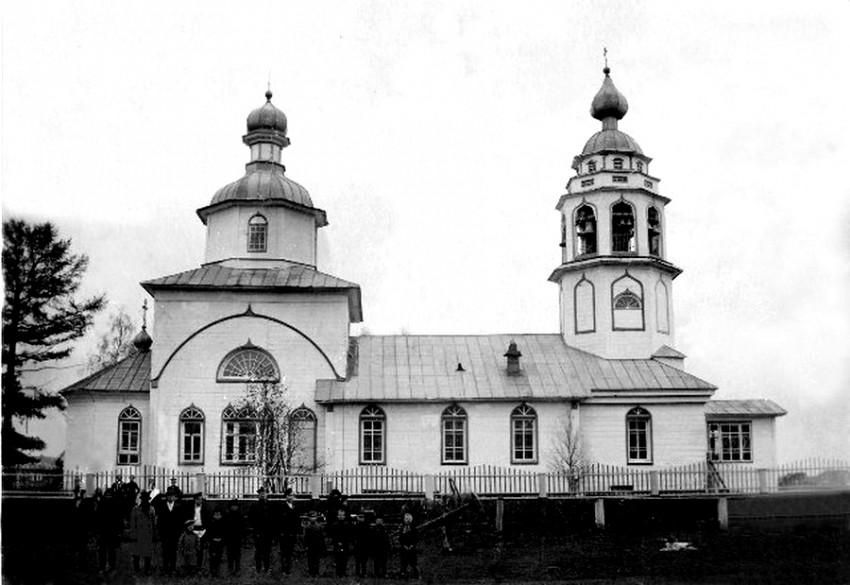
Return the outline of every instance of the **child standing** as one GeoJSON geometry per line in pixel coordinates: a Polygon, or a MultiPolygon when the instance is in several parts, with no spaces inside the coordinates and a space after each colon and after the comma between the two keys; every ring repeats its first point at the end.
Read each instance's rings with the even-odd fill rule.
{"type": "Polygon", "coordinates": [[[190,519],[185,521],[184,531],[181,535],[178,544],[178,554],[181,559],[183,572],[187,576],[192,576],[197,572],[198,552],[200,548],[200,539],[194,529],[194,519],[190,519]]]}

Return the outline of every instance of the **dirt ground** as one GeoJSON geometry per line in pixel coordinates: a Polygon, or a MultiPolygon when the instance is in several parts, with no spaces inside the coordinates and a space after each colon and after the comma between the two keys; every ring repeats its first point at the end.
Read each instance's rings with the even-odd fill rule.
{"type": "MultiPolygon", "coordinates": [[[[419,550],[420,579],[399,579],[397,555],[389,560],[389,579],[334,577],[331,558],[324,558],[320,578],[308,578],[303,557],[297,557],[292,575],[283,578],[275,553],[270,575],[257,575],[253,569],[253,552],[249,547],[243,550],[241,575],[213,578],[205,572],[193,577],[167,577],[154,570],[151,576],[134,575],[128,549],[123,544],[116,571],[104,575],[97,571],[96,553],[92,543],[83,562],[74,563],[64,545],[20,546],[3,538],[3,582],[11,585],[35,583],[137,583],[141,585],[220,583],[267,585],[285,583],[455,583],[460,584],[503,583],[644,584],[674,585],[683,584],[723,585],[783,583],[806,584],[850,584],[850,533],[844,528],[782,532],[743,531],[685,534],[676,535],[677,540],[689,541],[694,550],[663,551],[663,538],[619,534],[589,533],[567,537],[519,536],[502,540],[495,535],[452,535],[454,550],[448,554],[441,553],[439,536],[435,535],[421,539],[419,550]]],[[[349,563],[349,575],[353,570],[353,558],[349,563]]]]}

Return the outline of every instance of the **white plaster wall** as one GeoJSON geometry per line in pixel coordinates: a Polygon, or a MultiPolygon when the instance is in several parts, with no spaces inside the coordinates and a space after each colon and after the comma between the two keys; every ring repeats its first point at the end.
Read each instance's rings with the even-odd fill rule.
{"type": "MultiPolygon", "coordinates": [[[[249,317],[224,322],[213,326],[194,337],[177,353],[162,374],[157,387],[152,390],[153,427],[156,433],[155,458],[158,465],[178,468],[179,413],[193,403],[205,413],[204,457],[203,469],[209,472],[220,471],[221,413],[229,403],[235,403],[245,396],[248,387],[243,383],[216,383],[217,368],[227,354],[248,341],[268,351],[276,360],[283,376],[289,404],[294,408],[302,404],[316,411],[314,396],[316,379],[334,378],[334,372],[319,351],[302,336],[288,328],[270,321],[249,317]]],[[[313,328],[320,340],[329,338],[319,321],[339,321],[340,313],[333,303],[327,311],[317,310],[313,315],[313,328]]],[[[185,331],[195,327],[187,324],[194,317],[188,314],[182,323],[179,315],[193,311],[172,308],[175,315],[165,320],[170,328],[185,331]]],[[[254,304],[255,312],[272,312],[276,307],[254,304]]],[[[193,303],[190,308],[200,310],[205,303],[193,303]]],[[[179,336],[171,335],[165,351],[179,336]]],[[[336,331],[335,323],[328,323],[326,329],[336,331]]],[[[156,363],[162,363],[162,352],[156,363]]],[[[205,323],[212,321],[208,313],[205,323]]],[[[279,307],[278,314],[287,312],[279,307]]],[[[163,323],[158,314],[157,324],[163,323]]]]}
{"type": "MultiPolygon", "coordinates": [[[[386,466],[393,468],[433,473],[458,465],[442,465],[441,460],[441,414],[450,403],[421,403],[417,404],[379,404],[386,414],[386,466]]],[[[511,439],[510,414],[520,402],[488,403],[461,403],[468,415],[468,466],[491,465],[511,467],[510,443],[511,439]]],[[[328,470],[348,469],[359,466],[359,415],[364,405],[334,405],[333,410],[324,414],[325,449],[324,458],[328,470]]],[[[538,463],[513,466],[531,471],[550,471],[553,461],[553,448],[563,422],[570,412],[570,403],[529,403],[538,414],[538,463]]]]}
{"type": "Polygon", "coordinates": [[[148,395],[143,393],[99,393],[77,392],[67,397],[68,407],[65,414],[67,427],[66,437],[65,470],[98,471],[117,468],[118,428],[118,416],[123,409],[131,405],[138,409],[142,416],[141,442],[142,446],[141,464],[152,464],[151,441],[151,424],[148,395]]]}
{"type": "Polygon", "coordinates": [[[205,263],[209,263],[236,258],[248,258],[258,260],[280,259],[316,266],[316,229],[315,216],[284,207],[252,206],[235,206],[214,212],[207,218],[207,237],[205,257],[205,263]],[[248,220],[257,213],[262,215],[268,220],[268,247],[265,253],[247,253],[248,220]]]}
{"type": "Polygon", "coordinates": [[[580,410],[582,436],[588,461],[621,466],[627,465],[626,413],[632,408],[639,405],[651,413],[652,419],[652,433],[653,465],[641,465],[636,467],[659,467],[689,464],[704,461],[707,447],[704,403],[672,404],[651,404],[634,402],[634,404],[582,404],[580,410]]]}
{"type": "Polygon", "coordinates": [[[561,330],[568,345],[611,359],[647,359],[662,345],[675,346],[675,329],[673,315],[672,280],[668,275],[648,266],[631,266],[628,273],[643,284],[644,318],[644,331],[614,331],[612,320],[612,283],[625,274],[625,266],[606,266],[589,267],[585,272],[565,273],[560,284],[561,330]],[[574,288],[583,275],[594,284],[596,332],[576,334],[575,330],[574,309],[574,288]],[[664,282],[668,292],[668,332],[658,331],[656,285],[659,279],[664,282]]]}
{"type": "MultiPolygon", "coordinates": [[[[316,343],[328,357],[339,375],[344,376],[347,359],[349,324],[348,299],[344,293],[334,294],[253,293],[226,291],[158,291],[155,300],[155,318],[153,337],[152,377],[156,377],[173,351],[192,334],[214,321],[230,316],[244,313],[250,303],[254,313],[264,315],[278,319],[301,331],[316,343]]],[[[261,319],[245,317],[225,321],[226,328],[239,330],[250,321],[262,321],[274,326],[275,330],[286,330],[287,328],[261,319]]],[[[244,344],[246,335],[242,339],[237,345],[244,344]]]]}
{"type": "Polygon", "coordinates": [[[775,419],[771,418],[761,418],[752,420],[752,440],[753,464],[758,468],[766,468],[775,467],[777,463],[775,432],[775,419]]]}

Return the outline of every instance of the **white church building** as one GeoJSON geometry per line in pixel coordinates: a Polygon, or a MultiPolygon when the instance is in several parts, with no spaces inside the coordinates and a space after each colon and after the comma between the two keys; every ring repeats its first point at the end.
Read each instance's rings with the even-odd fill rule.
{"type": "Polygon", "coordinates": [[[240,406],[250,381],[281,382],[302,435],[297,459],[300,471],[352,469],[362,466],[385,466],[434,474],[449,466],[489,465],[551,471],[559,436],[568,423],[581,438],[586,462],[658,468],[714,459],[766,467],[775,464],[775,419],[786,412],[769,400],[712,401],[716,387],[684,370],[685,355],[676,350],[672,283],[682,270],[668,260],[664,195],[638,142],[617,128],[628,109],[626,98],[614,86],[606,66],[603,85],[592,101],[591,115],[603,124],[573,160],[574,172],[556,206],[560,215],[562,260],[548,279],[558,286],[560,334],[484,335],[351,335],[351,325],[363,321],[360,287],[317,268],[317,232],[329,222],[306,189],[287,176],[280,155],[289,144],[286,116],[272,104],[270,91],[266,103],[249,114],[244,142],[251,151],[244,177],[221,188],[197,214],[207,231],[204,261],[200,267],[140,283],[154,300],[155,322],[152,333],[140,332],[133,355],[62,390],[68,404],[66,468],[93,471],[140,465],[213,473],[254,464],[257,425],[250,412],[240,406]]]}

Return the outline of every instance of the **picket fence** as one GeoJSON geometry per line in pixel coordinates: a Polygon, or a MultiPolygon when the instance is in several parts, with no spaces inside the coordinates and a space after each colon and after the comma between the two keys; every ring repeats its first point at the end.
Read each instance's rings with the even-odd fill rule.
{"type": "Polygon", "coordinates": [[[177,485],[185,495],[201,491],[211,498],[252,497],[262,485],[272,494],[280,494],[289,487],[299,496],[323,497],[335,489],[352,496],[392,496],[415,497],[452,494],[453,490],[485,496],[578,496],[694,494],[741,494],[772,493],[789,490],[850,489],[850,460],[808,459],[772,468],[756,468],[746,463],[702,462],[684,466],[659,468],[622,467],[595,463],[566,472],[543,472],[493,466],[453,467],[434,474],[424,474],[381,466],[364,466],[346,470],[313,474],[266,477],[251,468],[241,468],[230,471],[211,473],[169,469],[151,466],[123,467],[117,470],[90,472],[30,468],[3,471],[3,492],[70,493],[76,488],[85,488],[89,491],[110,486],[119,475],[126,481],[131,474],[143,490],[152,483],[163,492],[171,484],[177,485]]]}

